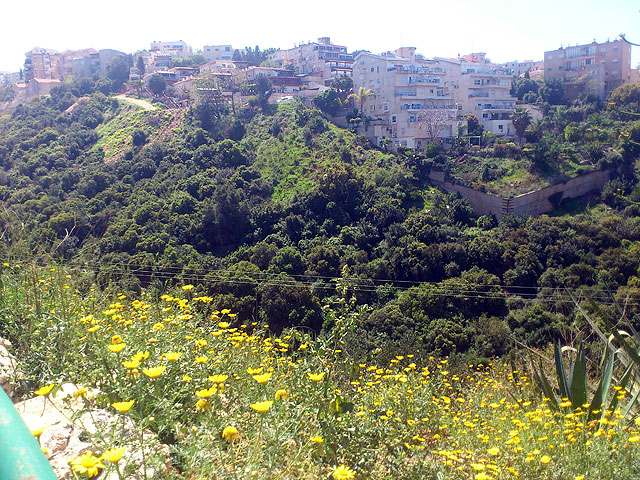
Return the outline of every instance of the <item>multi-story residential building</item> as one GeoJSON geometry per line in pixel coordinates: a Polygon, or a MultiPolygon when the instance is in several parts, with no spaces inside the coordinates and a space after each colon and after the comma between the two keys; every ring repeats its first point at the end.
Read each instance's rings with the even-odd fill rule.
{"type": "Polygon", "coordinates": [[[503,67],[513,75],[517,76],[521,76],[528,72],[531,74],[532,72],[536,72],[543,69],[544,63],[542,60],[538,61],[529,60],[525,60],[521,62],[516,60],[509,62],[500,65],[503,67]]]}
{"type": "Polygon", "coordinates": [[[151,43],[151,52],[167,55],[173,58],[188,58],[192,56],[192,48],[185,42],[181,40],[177,41],[164,42],[156,41],[151,43]]]}
{"type": "Polygon", "coordinates": [[[353,60],[353,55],[348,53],[346,46],[333,44],[329,37],[320,37],[318,41],[300,45],[287,50],[278,50],[268,56],[267,60],[280,67],[292,67],[297,75],[305,75],[320,83],[330,84],[337,75],[351,75],[353,60]]]}
{"type": "Polygon", "coordinates": [[[58,52],[54,50],[36,47],[25,54],[24,71],[24,78],[27,83],[34,78],[49,79],[54,78],[54,73],[56,69],[58,60],[58,52]]]}
{"type": "Polygon", "coordinates": [[[631,68],[631,44],[622,40],[608,41],[604,43],[598,43],[594,40],[591,44],[577,45],[544,52],[544,80],[558,78],[564,83],[566,99],[574,99],[584,91],[595,93],[603,100],[616,88],[624,83],[637,81],[637,72],[631,68]]]}
{"type": "Polygon", "coordinates": [[[203,56],[208,63],[214,60],[232,60],[234,50],[231,45],[205,45],[203,48],[203,56]]]}
{"type": "Polygon", "coordinates": [[[501,65],[492,64],[485,53],[474,53],[455,59],[438,58],[447,72],[446,79],[450,90],[455,100],[459,119],[462,119],[468,115],[474,115],[480,122],[485,130],[499,136],[509,136],[515,133],[510,119],[516,105],[516,98],[511,96],[510,92],[512,76],[510,72],[501,65]]]}
{"type": "Polygon", "coordinates": [[[363,115],[372,119],[368,133],[379,144],[382,139],[389,139],[397,145],[420,148],[436,138],[451,137],[457,132],[456,109],[454,100],[447,85],[447,73],[442,62],[438,60],[428,60],[416,54],[414,47],[404,47],[393,52],[388,52],[378,55],[367,52],[360,52],[354,60],[353,71],[354,91],[358,92],[361,86],[372,91],[372,95],[364,98],[362,102],[363,115]]]}
{"type": "Polygon", "coordinates": [[[28,82],[36,78],[43,79],[57,79],[61,81],[70,76],[79,77],[92,77],[96,75],[106,75],[106,65],[116,57],[126,54],[115,50],[105,49],[97,51],[92,48],[77,50],[68,50],[64,52],[59,52],[49,49],[35,48],[26,54],[24,69],[24,79],[28,82]]]}

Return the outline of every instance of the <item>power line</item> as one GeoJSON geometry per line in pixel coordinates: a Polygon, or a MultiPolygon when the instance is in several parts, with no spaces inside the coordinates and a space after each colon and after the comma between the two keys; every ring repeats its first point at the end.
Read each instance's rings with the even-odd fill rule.
{"type": "MultiPolygon", "coordinates": [[[[195,272],[183,272],[183,267],[173,266],[159,267],[133,266],[123,262],[83,263],[66,262],[61,266],[80,268],[89,268],[94,271],[105,265],[112,266],[117,274],[129,273],[155,280],[169,281],[181,278],[192,283],[221,283],[229,285],[247,285],[265,287],[269,286],[312,289],[323,291],[334,291],[336,287],[329,284],[343,279],[352,291],[362,293],[378,293],[382,287],[388,291],[416,296],[428,296],[464,299],[493,300],[504,300],[510,296],[516,296],[523,301],[532,302],[563,303],[574,304],[577,296],[582,296],[582,291],[578,289],[522,286],[507,286],[496,284],[477,284],[465,282],[455,283],[417,282],[401,281],[407,286],[395,286],[392,279],[371,279],[347,278],[312,275],[296,275],[293,279],[281,278],[282,274],[250,271],[236,271],[225,269],[208,269],[200,266],[195,272]],[[433,287],[430,289],[419,288],[425,286],[433,287]],[[532,290],[524,293],[518,290],[532,290]],[[385,282],[376,284],[370,282],[385,282]],[[237,278],[244,276],[248,278],[237,278]]],[[[617,304],[610,290],[589,288],[589,296],[601,304],[610,306],[617,304]]],[[[636,302],[627,302],[628,307],[640,305],[636,302]]]]}

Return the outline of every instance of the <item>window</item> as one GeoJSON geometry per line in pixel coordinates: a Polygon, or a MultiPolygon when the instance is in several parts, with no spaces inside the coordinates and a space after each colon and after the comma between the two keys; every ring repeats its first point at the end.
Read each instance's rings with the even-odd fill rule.
{"type": "Polygon", "coordinates": [[[548,56],[547,54],[547,59],[551,60],[552,58],[553,60],[553,55],[549,54],[548,56]]]}
{"type": "Polygon", "coordinates": [[[503,126],[503,124],[499,124],[498,127],[499,130],[502,131],[503,131],[504,124],[503,126]]]}
{"type": "Polygon", "coordinates": [[[371,67],[370,70],[370,72],[374,72],[374,67],[371,67]]]}
{"type": "Polygon", "coordinates": [[[590,59],[586,59],[585,62],[585,64],[588,65],[592,64],[592,59],[588,58],[590,59]]]}
{"type": "Polygon", "coordinates": [[[391,118],[392,123],[396,123],[397,121],[397,117],[396,115],[392,115],[391,118]]]}

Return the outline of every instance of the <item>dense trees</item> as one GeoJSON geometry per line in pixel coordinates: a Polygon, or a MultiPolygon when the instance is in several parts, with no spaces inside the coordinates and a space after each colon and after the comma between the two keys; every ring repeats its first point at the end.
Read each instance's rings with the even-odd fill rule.
{"type": "MultiPolygon", "coordinates": [[[[606,290],[622,294],[639,283],[640,224],[636,207],[623,198],[640,199],[631,167],[637,158],[640,127],[634,123],[621,123],[583,103],[549,108],[550,114],[524,132],[525,146],[498,142],[477,153],[492,158],[529,161],[539,168],[556,165],[562,156],[583,155],[620,168],[618,204],[580,215],[529,219],[477,217],[460,197],[431,191],[424,174],[431,168],[449,169],[463,161],[470,163],[470,150],[461,145],[452,151],[401,151],[394,155],[374,149],[361,138],[327,123],[319,112],[292,104],[279,106],[275,113],[244,105],[235,117],[224,103],[209,99],[186,110],[181,129],[160,142],[151,140],[142,127],[132,128],[126,155],[105,163],[102,145],[109,140],[105,125],[122,111],[117,101],[95,92],[66,112],[80,94],[81,85],[63,85],[48,98],[20,107],[0,121],[0,199],[4,208],[0,220],[7,242],[2,242],[0,254],[17,256],[21,250],[90,264],[99,283],[126,276],[130,289],[172,281],[194,281],[222,308],[232,308],[242,321],[265,318],[277,329],[296,324],[318,331],[322,328],[322,305],[332,300],[336,278],[348,265],[350,288],[360,308],[356,349],[391,353],[394,346],[447,354],[471,349],[483,357],[506,352],[512,334],[535,346],[569,329],[573,309],[562,289],[587,288],[600,295],[606,290]],[[570,142],[564,137],[567,126],[575,130],[570,142]]],[[[487,169],[485,178],[500,174],[487,169]]]]}

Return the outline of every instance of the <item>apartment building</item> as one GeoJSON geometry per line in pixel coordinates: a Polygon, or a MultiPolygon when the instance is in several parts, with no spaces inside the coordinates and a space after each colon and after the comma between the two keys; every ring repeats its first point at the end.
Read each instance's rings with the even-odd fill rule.
{"type": "Polygon", "coordinates": [[[320,37],[317,42],[310,42],[306,44],[302,44],[287,50],[277,50],[266,58],[275,65],[281,67],[292,66],[296,75],[306,75],[312,81],[328,85],[339,75],[352,76],[353,55],[348,53],[346,46],[331,43],[330,37],[320,37]]]}
{"type": "Polygon", "coordinates": [[[203,52],[202,54],[205,60],[209,62],[216,60],[232,60],[234,50],[231,45],[205,45],[203,48],[203,52]]]}
{"type": "Polygon", "coordinates": [[[500,65],[503,67],[513,75],[518,76],[522,76],[529,71],[530,76],[531,73],[541,71],[544,66],[544,60],[537,61],[529,60],[525,60],[521,62],[516,60],[509,62],[500,65]]]}
{"type": "Polygon", "coordinates": [[[25,59],[23,72],[25,81],[28,82],[34,78],[49,79],[54,78],[54,74],[57,66],[58,58],[58,54],[57,50],[36,47],[25,54],[25,59]]]}
{"type": "Polygon", "coordinates": [[[157,54],[166,55],[172,58],[188,58],[192,56],[192,48],[185,42],[181,40],[177,41],[164,42],[158,41],[151,42],[151,52],[157,54]]]}
{"type": "Polygon", "coordinates": [[[436,138],[451,137],[456,134],[457,127],[455,102],[447,85],[447,72],[441,61],[435,60],[428,60],[417,54],[414,47],[404,47],[392,52],[387,52],[379,55],[366,52],[359,53],[354,60],[353,71],[354,91],[358,92],[361,87],[372,90],[373,95],[363,99],[363,114],[372,119],[368,134],[379,144],[382,139],[389,139],[396,145],[420,148],[436,138]]]}
{"type": "Polygon", "coordinates": [[[509,70],[501,65],[492,64],[484,52],[470,54],[456,59],[438,58],[446,70],[448,86],[455,101],[458,112],[458,117],[461,121],[469,114],[474,115],[478,119],[485,130],[499,136],[511,136],[515,133],[511,119],[511,115],[515,108],[517,99],[510,94],[512,75],[509,70]]]}
{"type": "Polygon", "coordinates": [[[637,81],[637,70],[631,69],[631,45],[621,39],[598,44],[595,40],[590,44],[577,45],[544,52],[544,76],[545,80],[557,78],[563,82],[565,89],[565,96],[569,99],[576,99],[581,92],[596,93],[603,101],[616,88],[624,83],[637,81]]]}

